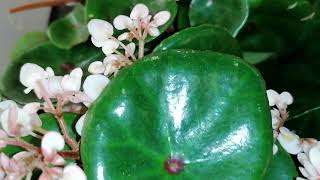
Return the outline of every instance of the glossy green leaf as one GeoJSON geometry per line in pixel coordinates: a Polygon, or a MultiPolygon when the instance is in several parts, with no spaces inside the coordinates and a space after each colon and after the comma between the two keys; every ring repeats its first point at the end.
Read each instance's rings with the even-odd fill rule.
{"type": "Polygon", "coordinates": [[[201,24],[206,24],[211,23],[220,26],[224,28],[231,34],[235,37],[241,28],[242,28],[246,21],[249,13],[249,6],[247,0],[214,0],[216,1],[208,0],[192,0],[191,2],[189,16],[191,25],[193,26],[201,24]]]}
{"type": "Polygon", "coordinates": [[[63,65],[67,64],[71,64],[77,67],[83,67],[83,70],[86,70],[87,66],[93,61],[102,60],[104,56],[101,50],[98,48],[83,44],[75,47],[70,50],[66,50],[60,49],[53,45],[49,41],[27,53],[23,54],[19,59],[17,59],[8,66],[3,75],[2,79],[0,83],[1,94],[5,97],[13,100],[19,103],[23,104],[28,102],[37,101],[37,99],[33,93],[33,92],[27,95],[22,92],[26,88],[19,82],[19,74],[21,66],[26,63],[34,63],[39,65],[45,68],[49,66],[53,68],[57,75],[61,75],[67,73],[68,69],[65,69],[63,65]]]}
{"type": "MultiPolygon", "coordinates": [[[[112,23],[115,17],[119,15],[124,15],[129,16],[132,9],[136,4],[141,3],[145,4],[149,9],[151,15],[155,15],[157,12],[166,10],[170,12],[171,13],[171,17],[169,21],[164,25],[160,27],[160,32],[162,32],[166,30],[170,25],[173,21],[176,15],[177,11],[177,6],[175,0],[156,0],[158,1],[150,0],[87,0],[86,3],[86,13],[87,19],[94,19],[92,18],[102,19],[106,20],[112,23]]],[[[154,38],[150,38],[146,40],[149,41],[154,38]]]]}
{"type": "MultiPolygon", "coordinates": [[[[40,118],[42,122],[42,128],[48,131],[55,131],[60,132],[60,129],[58,124],[56,120],[52,114],[46,113],[44,113],[40,115],[40,118]]],[[[65,121],[68,129],[68,131],[73,138],[79,138],[74,128],[75,126],[75,124],[79,116],[77,114],[71,113],[65,113],[64,116],[65,121]]],[[[5,148],[0,150],[0,152],[2,152],[9,156],[10,157],[15,154],[19,152],[24,151],[24,149],[14,146],[8,146],[5,148]]],[[[40,140],[31,136],[22,137],[24,138],[22,139],[29,143],[33,144],[40,147],[41,142],[40,141],[40,140]]],[[[69,149],[66,145],[66,148],[64,149],[69,149]]]]}
{"type": "Polygon", "coordinates": [[[13,60],[17,59],[24,54],[29,52],[40,46],[48,41],[47,35],[43,32],[29,32],[22,36],[21,38],[13,49],[11,53],[11,60],[13,60]]]}
{"type": "Polygon", "coordinates": [[[243,55],[244,60],[250,63],[251,64],[258,64],[264,61],[269,59],[270,58],[275,55],[275,53],[269,52],[244,52],[243,55]]]}
{"type": "Polygon", "coordinates": [[[47,32],[49,38],[51,42],[55,45],[60,48],[69,49],[76,45],[86,41],[89,37],[89,33],[87,29],[87,24],[85,18],[84,7],[81,5],[76,5],[72,12],[71,12],[67,15],[66,16],[55,21],[49,25],[47,32]]]}
{"type": "Polygon", "coordinates": [[[89,179],[93,180],[122,179],[181,179],[185,180],[198,179],[238,179],[257,180],[263,177],[272,155],[272,136],[270,120],[270,114],[263,81],[255,69],[237,57],[213,52],[171,50],[157,52],[121,71],[110,83],[92,106],[85,122],[81,141],[81,153],[85,171],[89,179]],[[185,163],[184,168],[179,174],[170,175],[164,168],[164,163],[171,157],[178,157],[185,163]]]}
{"type": "Polygon", "coordinates": [[[163,41],[156,47],[154,51],[164,50],[171,49],[182,49],[203,50],[210,50],[230,54],[238,56],[242,56],[242,52],[238,43],[230,34],[223,29],[212,25],[200,25],[200,26],[188,28],[176,33],[163,41]]]}
{"type": "Polygon", "coordinates": [[[292,180],[297,177],[298,177],[298,173],[294,163],[290,155],[277,143],[277,145],[279,149],[277,153],[273,156],[265,177],[264,180],[292,180]]]}

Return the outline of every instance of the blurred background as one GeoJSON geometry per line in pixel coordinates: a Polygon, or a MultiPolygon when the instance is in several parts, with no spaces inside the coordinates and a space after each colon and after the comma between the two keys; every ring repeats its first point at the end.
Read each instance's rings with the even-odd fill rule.
{"type": "Polygon", "coordinates": [[[49,19],[49,15],[51,11],[51,8],[45,8],[37,9],[30,11],[25,11],[20,13],[12,14],[9,13],[9,9],[32,1],[33,0],[1,0],[0,3],[0,52],[1,56],[0,65],[0,76],[3,72],[5,67],[8,63],[10,58],[10,52],[17,42],[18,39],[25,33],[31,31],[45,31],[49,19]]]}

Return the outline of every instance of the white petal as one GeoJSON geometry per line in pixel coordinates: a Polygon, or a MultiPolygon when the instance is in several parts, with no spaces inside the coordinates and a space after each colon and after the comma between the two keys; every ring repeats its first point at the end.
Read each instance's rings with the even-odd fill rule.
{"type": "Polygon", "coordinates": [[[61,76],[56,76],[52,77],[48,78],[48,79],[44,85],[47,90],[49,97],[52,98],[56,97],[56,96],[61,94],[63,93],[63,89],[61,85],[61,84],[63,77],[61,76]]]}
{"type": "Polygon", "coordinates": [[[13,101],[11,100],[6,100],[1,102],[0,103],[0,111],[3,111],[11,107],[16,106],[18,105],[13,101]]]}
{"type": "Polygon", "coordinates": [[[63,170],[63,174],[61,178],[58,180],[87,180],[87,178],[85,174],[81,168],[75,164],[69,164],[71,165],[67,165],[63,170]]]}
{"type": "Polygon", "coordinates": [[[150,35],[156,37],[160,35],[160,33],[159,29],[155,27],[152,27],[148,29],[149,36],[150,35]]]}
{"type": "Polygon", "coordinates": [[[97,74],[98,75],[92,75],[88,76],[84,82],[83,86],[84,92],[84,93],[88,95],[88,97],[92,99],[94,101],[100,94],[105,87],[109,82],[110,81],[106,76],[97,74]]]}
{"type": "Polygon", "coordinates": [[[96,39],[98,40],[103,39],[105,38],[113,35],[113,26],[109,22],[99,19],[93,19],[89,21],[88,26],[89,33],[96,39]]]}
{"type": "Polygon", "coordinates": [[[109,55],[115,52],[115,50],[119,47],[119,43],[113,40],[110,40],[106,41],[103,43],[102,50],[103,51],[105,55],[109,55]]]}
{"type": "Polygon", "coordinates": [[[107,56],[106,56],[104,60],[103,59],[103,64],[106,65],[113,61],[120,60],[121,58],[121,56],[116,54],[111,54],[107,56]]]}
{"type": "Polygon", "coordinates": [[[286,128],[284,127],[279,128],[280,132],[277,138],[279,142],[286,151],[291,154],[297,154],[301,152],[302,150],[302,146],[299,140],[300,139],[299,136],[298,136],[286,128]]]}
{"type": "Polygon", "coordinates": [[[99,39],[99,40],[93,37],[91,37],[91,40],[94,46],[98,47],[102,47],[105,42],[105,41],[109,40],[109,38],[99,39]]]}
{"type": "Polygon", "coordinates": [[[100,61],[96,61],[92,63],[89,65],[88,71],[92,74],[102,74],[104,72],[105,68],[104,64],[100,61]]]}
{"type": "Polygon", "coordinates": [[[156,27],[164,25],[170,18],[170,16],[171,16],[169,11],[161,11],[159,12],[155,15],[153,19],[153,23],[154,23],[156,27]]]}
{"type": "Polygon", "coordinates": [[[32,89],[35,85],[35,83],[37,80],[45,78],[46,74],[45,70],[41,67],[35,64],[30,63],[26,63],[21,67],[20,74],[20,78],[19,78],[21,83],[26,87],[32,87],[32,89]]]}
{"type": "Polygon", "coordinates": [[[46,71],[46,75],[47,77],[51,77],[55,75],[55,74],[52,68],[51,67],[47,67],[45,71],[46,71]]]}
{"type": "Polygon", "coordinates": [[[135,52],[136,47],[135,43],[131,42],[133,43],[130,43],[126,46],[129,52],[126,52],[126,55],[129,56],[129,54],[134,54],[135,52]]]}
{"type": "Polygon", "coordinates": [[[273,147],[273,155],[274,155],[278,152],[278,148],[277,145],[274,144],[273,147]]]}
{"type": "Polygon", "coordinates": [[[37,110],[38,112],[41,106],[41,104],[36,102],[32,102],[34,103],[29,103],[25,105],[24,105],[22,109],[26,112],[30,114],[37,113],[37,110]]]}
{"type": "Polygon", "coordinates": [[[317,170],[320,175],[320,144],[318,144],[314,146],[310,149],[309,153],[309,157],[310,161],[312,164],[317,170]]]}
{"type": "Polygon", "coordinates": [[[77,122],[75,128],[77,133],[81,136],[81,134],[83,126],[86,116],[86,114],[85,114],[81,116],[77,122]]]}
{"type": "Polygon", "coordinates": [[[52,153],[57,153],[55,152],[63,150],[65,143],[63,136],[60,133],[52,131],[47,133],[43,136],[41,143],[41,147],[43,151],[44,149],[47,153],[51,154],[52,153]]]}
{"type": "Polygon", "coordinates": [[[131,19],[127,16],[123,15],[119,15],[114,19],[113,23],[115,28],[119,30],[129,29],[133,28],[133,23],[132,19],[131,19]]]}
{"type": "Polygon", "coordinates": [[[279,98],[279,94],[275,91],[271,89],[269,90],[267,90],[268,102],[269,100],[269,106],[274,106],[277,102],[279,98]]]}
{"type": "MultiPolygon", "coordinates": [[[[310,178],[310,174],[304,169],[306,168],[300,167],[299,166],[299,170],[303,176],[308,178],[309,176],[310,178]]],[[[299,179],[304,179],[302,178],[301,178],[299,179]]],[[[297,179],[298,180],[299,176],[297,179]]]]}
{"type": "Polygon", "coordinates": [[[62,88],[63,90],[68,92],[69,91],[79,91],[81,86],[81,80],[83,73],[83,72],[81,68],[77,68],[73,70],[72,70],[70,74],[71,75],[66,75],[62,78],[61,83],[62,88]]]}
{"type": "Polygon", "coordinates": [[[129,33],[127,32],[123,33],[122,34],[118,36],[118,40],[121,41],[128,39],[129,35],[129,33]]]}
{"type": "Polygon", "coordinates": [[[279,96],[279,103],[278,101],[277,106],[280,106],[280,108],[284,108],[288,105],[291,105],[293,103],[293,99],[292,95],[288,92],[282,92],[279,96]]]}
{"type": "Polygon", "coordinates": [[[132,9],[130,16],[131,19],[135,19],[136,20],[144,18],[148,16],[149,14],[149,10],[147,6],[143,4],[139,3],[141,4],[134,5],[136,6],[132,9]]]}

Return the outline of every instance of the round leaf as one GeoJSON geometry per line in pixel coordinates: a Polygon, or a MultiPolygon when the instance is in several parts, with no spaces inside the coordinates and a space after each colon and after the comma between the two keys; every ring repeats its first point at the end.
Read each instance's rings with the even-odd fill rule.
{"type": "Polygon", "coordinates": [[[156,47],[154,51],[164,50],[171,49],[182,49],[203,50],[210,50],[230,54],[238,56],[242,56],[241,50],[239,45],[235,39],[230,36],[230,34],[221,28],[211,25],[201,25],[197,27],[191,27],[176,33],[163,41],[156,47]]]}
{"type": "Polygon", "coordinates": [[[73,11],[66,16],[51,23],[48,28],[47,33],[50,40],[53,44],[60,48],[67,49],[69,49],[76,45],[86,41],[88,39],[89,35],[87,28],[87,24],[85,19],[84,8],[82,5],[77,5],[73,10],[73,11]]]}
{"type": "Polygon", "coordinates": [[[295,165],[290,155],[277,143],[277,145],[279,149],[277,153],[272,157],[271,162],[266,173],[264,180],[291,180],[297,177],[298,175],[295,165]]]}
{"type": "Polygon", "coordinates": [[[247,0],[192,0],[191,2],[189,14],[191,26],[202,24],[206,24],[209,23],[214,24],[220,26],[224,28],[231,34],[235,37],[241,28],[242,28],[246,21],[249,13],[249,6],[247,0]]]}
{"type": "Polygon", "coordinates": [[[81,146],[81,152],[84,168],[89,179],[95,180],[118,179],[211,179],[261,179],[271,157],[273,140],[270,121],[270,114],[264,84],[256,70],[237,57],[210,52],[172,50],[158,52],[124,69],[113,79],[90,109],[84,125],[81,146]],[[164,167],[166,163],[171,165],[175,158],[184,163],[184,169],[178,174],[169,174],[164,167]]]}

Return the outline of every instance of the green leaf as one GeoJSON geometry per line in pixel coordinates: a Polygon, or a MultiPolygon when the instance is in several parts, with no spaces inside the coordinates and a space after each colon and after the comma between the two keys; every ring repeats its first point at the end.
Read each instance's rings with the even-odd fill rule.
{"type": "Polygon", "coordinates": [[[275,55],[275,53],[269,52],[244,52],[243,55],[244,60],[250,63],[251,64],[258,64],[270,58],[275,55]]]}
{"type": "Polygon", "coordinates": [[[182,49],[203,50],[210,50],[230,54],[242,57],[242,53],[238,43],[230,34],[223,29],[212,25],[200,25],[200,26],[188,28],[176,33],[163,41],[156,47],[154,51],[164,50],[171,49],[182,49]]]}
{"type": "Polygon", "coordinates": [[[234,56],[211,52],[172,50],[158,52],[122,70],[110,83],[92,106],[85,122],[81,141],[81,153],[85,171],[89,179],[94,180],[119,179],[206,179],[241,179],[254,180],[262,178],[272,155],[272,144],[273,140],[270,121],[270,111],[268,106],[264,83],[257,71],[242,60],[234,56]],[[186,163],[184,169],[180,174],[170,175],[164,168],[164,164],[171,156],[179,158],[186,163]]]}
{"type": "Polygon", "coordinates": [[[89,37],[89,33],[87,29],[87,24],[85,18],[84,7],[81,5],[76,5],[72,12],[71,12],[66,16],[55,21],[49,25],[47,32],[49,38],[51,42],[59,48],[68,49],[72,48],[73,46],[81,43],[86,41],[89,37]]]}
{"type": "Polygon", "coordinates": [[[279,149],[277,153],[273,156],[270,164],[266,173],[264,180],[291,180],[295,178],[299,175],[297,171],[294,163],[290,155],[277,143],[277,145],[279,149]]]}
{"type": "MultiPolygon", "coordinates": [[[[151,15],[154,15],[160,11],[168,11],[171,13],[171,17],[169,21],[164,25],[160,27],[160,32],[164,32],[172,23],[176,15],[177,11],[177,6],[175,0],[156,0],[158,1],[150,0],[87,0],[86,3],[86,15],[87,19],[93,19],[93,18],[106,20],[112,23],[115,17],[119,15],[124,15],[129,16],[132,9],[136,4],[141,3],[145,4],[149,9],[151,15]]],[[[147,41],[154,39],[154,37],[152,38],[148,38],[147,41]]]]}
{"type": "Polygon", "coordinates": [[[208,0],[192,0],[191,2],[189,14],[190,20],[191,25],[193,26],[201,24],[206,24],[211,23],[220,26],[224,28],[231,34],[235,37],[246,22],[249,12],[249,6],[247,0],[214,0],[216,1],[208,0]]]}
{"type": "MultiPolygon", "coordinates": [[[[48,131],[52,131],[61,132],[58,124],[57,121],[52,114],[48,113],[44,113],[39,116],[42,122],[42,128],[48,131]]],[[[73,138],[79,138],[74,128],[75,124],[78,119],[78,115],[73,113],[64,113],[64,117],[68,130],[68,131],[73,138]]],[[[24,151],[24,149],[14,146],[10,146],[10,145],[5,148],[0,150],[0,152],[4,153],[10,157],[19,152],[24,151]]],[[[32,136],[25,136],[27,137],[23,137],[23,140],[27,142],[40,147],[41,143],[39,139],[35,138],[32,136]]],[[[66,145],[65,150],[71,149],[67,146],[66,145]]]]}
{"type": "Polygon", "coordinates": [[[18,59],[18,58],[24,54],[29,52],[41,45],[47,42],[48,42],[48,40],[47,35],[43,32],[28,32],[21,38],[13,49],[11,53],[11,59],[14,60],[18,59]]]}
{"type": "Polygon", "coordinates": [[[21,104],[24,104],[29,102],[38,101],[33,92],[27,95],[22,92],[26,88],[19,82],[19,74],[21,66],[26,63],[34,63],[39,65],[45,68],[49,66],[53,68],[57,75],[62,75],[68,72],[63,68],[63,64],[72,64],[85,70],[90,63],[94,61],[101,60],[105,57],[102,52],[99,48],[97,48],[84,44],[76,46],[70,50],[60,49],[53,45],[49,41],[28,52],[24,54],[9,65],[6,69],[3,75],[1,80],[0,85],[1,94],[6,98],[11,99],[21,104]]]}

